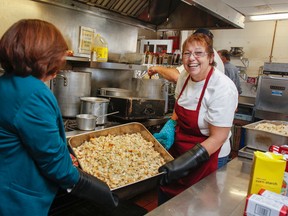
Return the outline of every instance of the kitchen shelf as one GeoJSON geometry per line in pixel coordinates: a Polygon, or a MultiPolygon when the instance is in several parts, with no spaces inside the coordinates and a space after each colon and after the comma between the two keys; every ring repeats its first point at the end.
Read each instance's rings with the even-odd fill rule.
{"type": "Polygon", "coordinates": [[[89,62],[89,58],[88,57],[74,56],[66,56],[66,61],[76,61],[85,62],[89,62]]]}
{"type": "Polygon", "coordinates": [[[91,68],[107,69],[120,70],[147,70],[147,66],[143,65],[127,64],[120,63],[108,62],[91,62],[90,65],[91,68]]]}
{"type": "Polygon", "coordinates": [[[91,62],[90,63],[89,58],[85,57],[67,56],[66,57],[66,61],[73,63],[74,67],[77,67],[77,63],[78,65],[83,67],[84,66],[92,68],[101,69],[121,70],[139,70],[143,71],[147,70],[147,65],[140,65],[124,63],[105,62],[91,62]],[[85,65],[83,65],[84,63],[85,65]]]}

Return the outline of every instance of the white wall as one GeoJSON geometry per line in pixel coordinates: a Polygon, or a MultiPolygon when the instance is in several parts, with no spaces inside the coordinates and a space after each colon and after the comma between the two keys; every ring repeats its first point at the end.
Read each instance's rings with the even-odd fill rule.
{"type": "MultiPolygon", "coordinates": [[[[270,21],[248,22],[245,23],[245,29],[235,29],[215,30],[211,30],[214,36],[214,47],[216,50],[225,49],[229,50],[233,47],[243,47],[244,55],[245,58],[248,58],[249,62],[249,66],[246,72],[248,76],[253,77],[257,77],[259,72],[260,67],[264,65],[264,62],[269,62],[272,49],[274,30],[276,29],[274,41],[274,44],[271,61],[273,62],[288,63],[288,20],[284,20],[278,21],[276,26],[276,21],[270,21]]],[[[186,30],[181,34],[186,36],[191,34],[192,31],[188,31],[188,35],[186,30]]],[[[234,60],[234,64],[240,65],[239,61],[234,60]]],[[[182,37],[182,41],[186,40],[182,37]]]]}
{"type": "MultiPolygon", "coordinates": [[[[216,30],[212,31],[214,35],[214,46],[216,50],[222,49],[226,49],[230,50],[231,47],[243,47],[244,53],[245,51],[244,57],[249,58],[249,66],[247,72],[248,75],[253,77],[258,75],[259,66],[263,66],[264,62],[270,62],[270,55],[272,47],[273,37],[275,26],[276,21],[261,21],[259,22],[247,22],[244,29],[224,30],[216,30]]],[[[278,21],[275,35],[273,52],[272,55],[272,62],[288,62],[288,20],[282,21],[278,21]]]]}

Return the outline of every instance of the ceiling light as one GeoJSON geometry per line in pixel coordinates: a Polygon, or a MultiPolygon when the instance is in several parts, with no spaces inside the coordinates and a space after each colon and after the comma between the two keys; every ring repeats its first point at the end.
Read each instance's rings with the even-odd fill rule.
{"type": "Polygon", "coordinates": [[[250,19],[252,21],[256,21],[271,20],[277,20],[288,19],[288,13],[281,13],[277,14],[273,14],[261,15],[250,16],[249,20],[250,19]]]}

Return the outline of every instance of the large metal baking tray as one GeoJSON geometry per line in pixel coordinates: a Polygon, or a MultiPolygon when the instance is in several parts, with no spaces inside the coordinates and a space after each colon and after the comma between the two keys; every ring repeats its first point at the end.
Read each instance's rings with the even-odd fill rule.
{"type": "Polygon", "coordinates": [[[249,159],[253,159],[254,156],[254,152],[259,150],[256,149],[247,147],[246,145],[245,147],[241,148],[238,152],[238,156],[241,157],[243,157],[249,159]]]}
{"type": "Polygon", "coordinates": [[[288,123],[288,122],[284,121],[274,121],[262,120],[251,124],[245,125],[242,127],[246,129],[245,134],[245,145],[253,149],[255,149],[263,151],[268,151],[271,145],[275,145],[279,146],[288,144],[288,136],[285,136],[280,134],[259,130],[254,128],[259,124],[264,123],[269,123],[277,125],[283,124],[287,125],[288,123]]]}
{"type": "MultiPolygon", "coordinates": [[[[78,135],[72,136],[68,141],[68,143],[71,148],[80,146],[84,141],[89,141],[92,137],[107,136],[108,134],[115,135],[130,134],[139,132],[145,140],[152,142],[154,145],[154,149],[159,152],[166,162],[173,160],[173,158],[166,150],[153,136],[141,123],[132,122],[132,123],[123,124],[123,125],[116,126],[101,130],[85,133],[78,135]]],[[[111,190],[118,195],[120,199],[128,199],[153,188],[159,183],[160,178],[164,173],[160,173],[156,175],[134,183],[125,185],[111,190]]],[[[74,154],[77,157],[78,156],[74,154]]],[[[81,167],[81,162],[80,165],[81,167]]]]}

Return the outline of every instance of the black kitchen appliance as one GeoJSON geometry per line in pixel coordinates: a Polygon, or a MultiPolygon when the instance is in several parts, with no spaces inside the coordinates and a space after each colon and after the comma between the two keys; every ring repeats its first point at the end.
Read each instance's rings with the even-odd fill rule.
{"type": "Polygon", "coordinates": [[[141,120],[159,118],[163,118],[165,114],[165,100],[163,99],[155,99],[136,97],[120,97],[104,96],[100,96],[102,97],[109,98],[110,102],[108,108],[108,113],[111,112],[119,111],[119,113],[109,117],[109,119],[113,119],[128,120],[128,121],[133,120],[141,120]]]}

